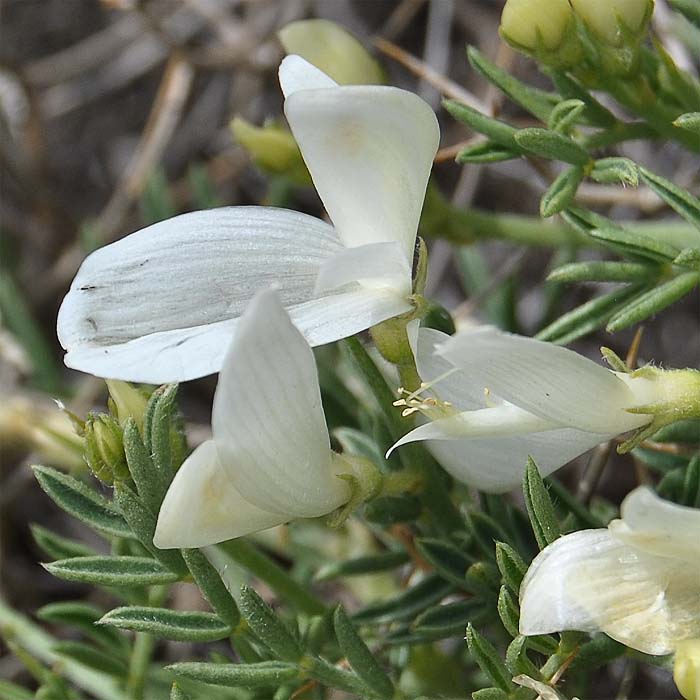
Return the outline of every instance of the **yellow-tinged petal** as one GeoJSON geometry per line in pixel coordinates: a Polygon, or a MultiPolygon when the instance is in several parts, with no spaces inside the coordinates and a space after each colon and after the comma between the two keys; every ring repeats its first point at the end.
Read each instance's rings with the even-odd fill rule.
{"type": "Polygon", "coordinates": [[[504,38],[510,42],[523,48],[533,50],[537,47],[538,41],[542,41],[547,49],[556,49],[561,42],[572,17],[572,12],[568,0],[508,0],[502,12],[500,30],[504,38]]]}
{"type": "Polygon", "coordinates": [[[635,33],[640,32],[653,11],[653,0],[571,0],[574,11],[596,34],[611,44],[620,42],[620,22],[628,30],[635,33]]]}

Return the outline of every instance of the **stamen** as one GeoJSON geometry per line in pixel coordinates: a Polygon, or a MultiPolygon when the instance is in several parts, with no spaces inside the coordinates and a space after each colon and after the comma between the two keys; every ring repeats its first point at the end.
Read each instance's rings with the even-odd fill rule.
{"type": "Polygon", "coordinates": [[[453,406],[450,402],[440,400],[437,396],[423,396],[427,391],[431,390],[433,386],[457,370],[458,369],[454,368],[429,382],[421,382],[420,388],[412,392],[407,391],[404,387],[399,387],[398,391],[399,395],[405,396],[393,402],[393,405],[397,407],[404,407],[401,414],[404,418],[418,412],[433,420],[451,416],[457,413],[453,406]]]}

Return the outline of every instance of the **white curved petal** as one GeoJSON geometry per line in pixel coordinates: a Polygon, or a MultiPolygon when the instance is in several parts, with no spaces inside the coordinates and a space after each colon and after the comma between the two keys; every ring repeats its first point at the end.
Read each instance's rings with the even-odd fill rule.
{"type": "Polygon", "coordinates": [[[520,593],[521,606],[520,633],[528,635],[541,634],[564,630],[601,631],[626,645],[645,653],[660,655],[672,652],[678,641],[700,636],[700,568],[685,560],[654,556],[617,540],[606,530],[586,530],[561,537],[542,551],[533,562],[523,582],[520,593]]]}
{"type": "Polygon", "coordinates": [[[472,377],[467,376],[444,357],[437,350],[452,337],[438,330],[422,327],[418,331],[417,350],[413,352],[416,357],[417,369],[422,381],[429,384],[435,382],[434,393],[444,401],[451,402],[458,410],[472,410],[484,408],[484,398],[483,387],[472,377]]]}
{"type": "Polygon", "coordinates": [[[303,90],[337,87],[337,83],[325,73],[298,55],[289,55],[281,62],[278,73],[281,88],[285,98],[296,92],[303,90]]]}
{"type": "MultiPolygon", "coordinates": [[[[238,317],[257,289],[276,285],[283,303],[289,307],[312,299],[315,281],[322,263],[343,249],[332,227],[318,219],[297,212],[264,207],[229,207],[185,214],[150,226],[91,254],[82,265],[58,313],[58,336],[68,354],[66,361],[69,366],[103,376],[141,381],[180,381],[219,370],[223,349],[208,346],[209,327],[238,317]]],[[[224,336],[233,329],[225,327],[224,336]]]]}
{"type": "Polygon", "coordinates": [[[221,371],[213,405],[212,428],[223,467],[241,494],[257,507],[298,517],[311,517],[330,512],[349,499],[348,485],[337,477],[332,463],[329,437],[322,408],[315,363],[311,347],[294,325],[274,292],[268,290],[257,294],[238,323],[234,339],[228,351],[221,371]]]}
{"type": "Polygon", "coordinates": [[[430,107],[416,95],[393,87],[375,86],[342,86],[335,88],[297,91],[285,100],[285,113],[320,196],[345,245],[351,247],[374,243],[398,241],[408,262],[412,261],[417,228],[431,166],[439,141],[439,130],[436,118],[430,107]]]}
{"type": "Polygon", "coordinates": [[[227,540],[284,523],[290,519],[288,514],[275,513],[263,510],[245,500],[236,488],[221,464],[215,443],[211,439],[195,449],[178,471],[162,503],[153,542],[155,546],[162,549],[199,547],[227,540]]]}
{"type": "Polygon", "coordinates": [[[529,338],[506,333],[489,327],[460,332],[446,341],[439,351],[446,360],[463,370],[464,381],[478,381],[499,397],[535,414],[567,426],[594,432],[619,434],[648,423],[649,417],[627,413],[625,409],[635,405],[635,399],[628,387],[611,372],[575,352],[562,347],[529,338]]]}
{"type": "Polygon", "coordinates": [[[320,268],[315,289],[317,294],[337,289],[351,282],[358,282],[367,288],[392,289],[398,294],[408,296],[411,292],[411,270],[398,243],[390,242],[364,245],[345,249],[325,261],[320,268]]]}
{"type": "MultiPolygon", "coordinates": [[[[78,345],[64,357],[67,366],[99,376],[153,384],[184,381],[214,373],[219,371],[238,322],[236,318],[190,328],[154,333],[123,343],[101,346],[78,345]]],[[[377,290],[358,289],[349,292],[322,297],[287,307],[292,319],[312,346],[320,345],[348,337],[382,321],[410,310],[411,306],[405,297],[377,290]]]]}
{"type": "Polygon", "coordinates": [[[638,487],[627,496],[621,505],[621,519],[612,521],[609,525],[610,532],[618,539],[645,551],[659,556],[684,557],[691,561],[700,562],[700,510],[679,505],[662,499],[649,487],[638,487]]]}
{"type": "Polygon", "coordinates": [[[610,436],[564,428],[522,435],[464,439],[426,441],[427,448],[446,470],[456,479],[486,492],[501,493],[520,487],[528,457],[533,457],[543,477],[547,476],[570,461],[604,441],[608,440],[610,436]]]}

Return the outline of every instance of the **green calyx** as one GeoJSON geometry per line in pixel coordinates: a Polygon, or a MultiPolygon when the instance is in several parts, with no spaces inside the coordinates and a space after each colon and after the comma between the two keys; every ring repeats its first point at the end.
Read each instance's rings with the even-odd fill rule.
{"type": "Polygon", "coordinates": [[[85,459],[93,474],[102,482],[109,485],[129,477],[129,472],[124,451],[122,430],[117,420],[107,414],[90,414],[85,423],[84,433],[85,441],[85,459]]]}

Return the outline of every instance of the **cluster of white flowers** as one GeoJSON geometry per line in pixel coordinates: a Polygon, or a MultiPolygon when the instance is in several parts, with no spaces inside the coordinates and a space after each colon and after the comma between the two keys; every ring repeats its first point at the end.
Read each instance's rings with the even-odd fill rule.
{"type": "MultiPolygon", "coordinates": [[[[196,448],[178,472],[162,504],[154,543],[161,548],[205,546],[299,518],[316,517],[345,505],[352,495],[345,475],[353,473],[353,463],[331,451],[311,346],[347,337],[413,309],[412,266],[419,216],[440,134],[431,108],[413,93],[386,86],[341,86],[299,56],[288,56],[279,68],[287,119],[333,225],[301,213],[269,207],[230,207],[182,215],[146,228],[88,256],[60,310],[58,328],[69,366],[103,377],[153,383],[183,381],[220,371],[212,418],[213,438],[196,448]]],[[[418,391],[402,391],[396,405],[423,422],[391,447],[421,440],[455,478],[485,491],[504,492],[519,485],[528,456],[547,474],[596,445],[653,422],[653,406],[667,399],[663,383],[648,375],[613,372],[569,350],[489,328],[465,329],[451,337],[412,322],[408,332],[422,385],[418,391]]],[[[521,632],[533,634],[569,629],[598,630],[652,655],[668,653],[682,640],[700,636],[700,511],[664,503],[643,488],[628,497],[619,520],[606,529],[567,534],[545,549],[534,562],[522,588],[521,632]]]]}

